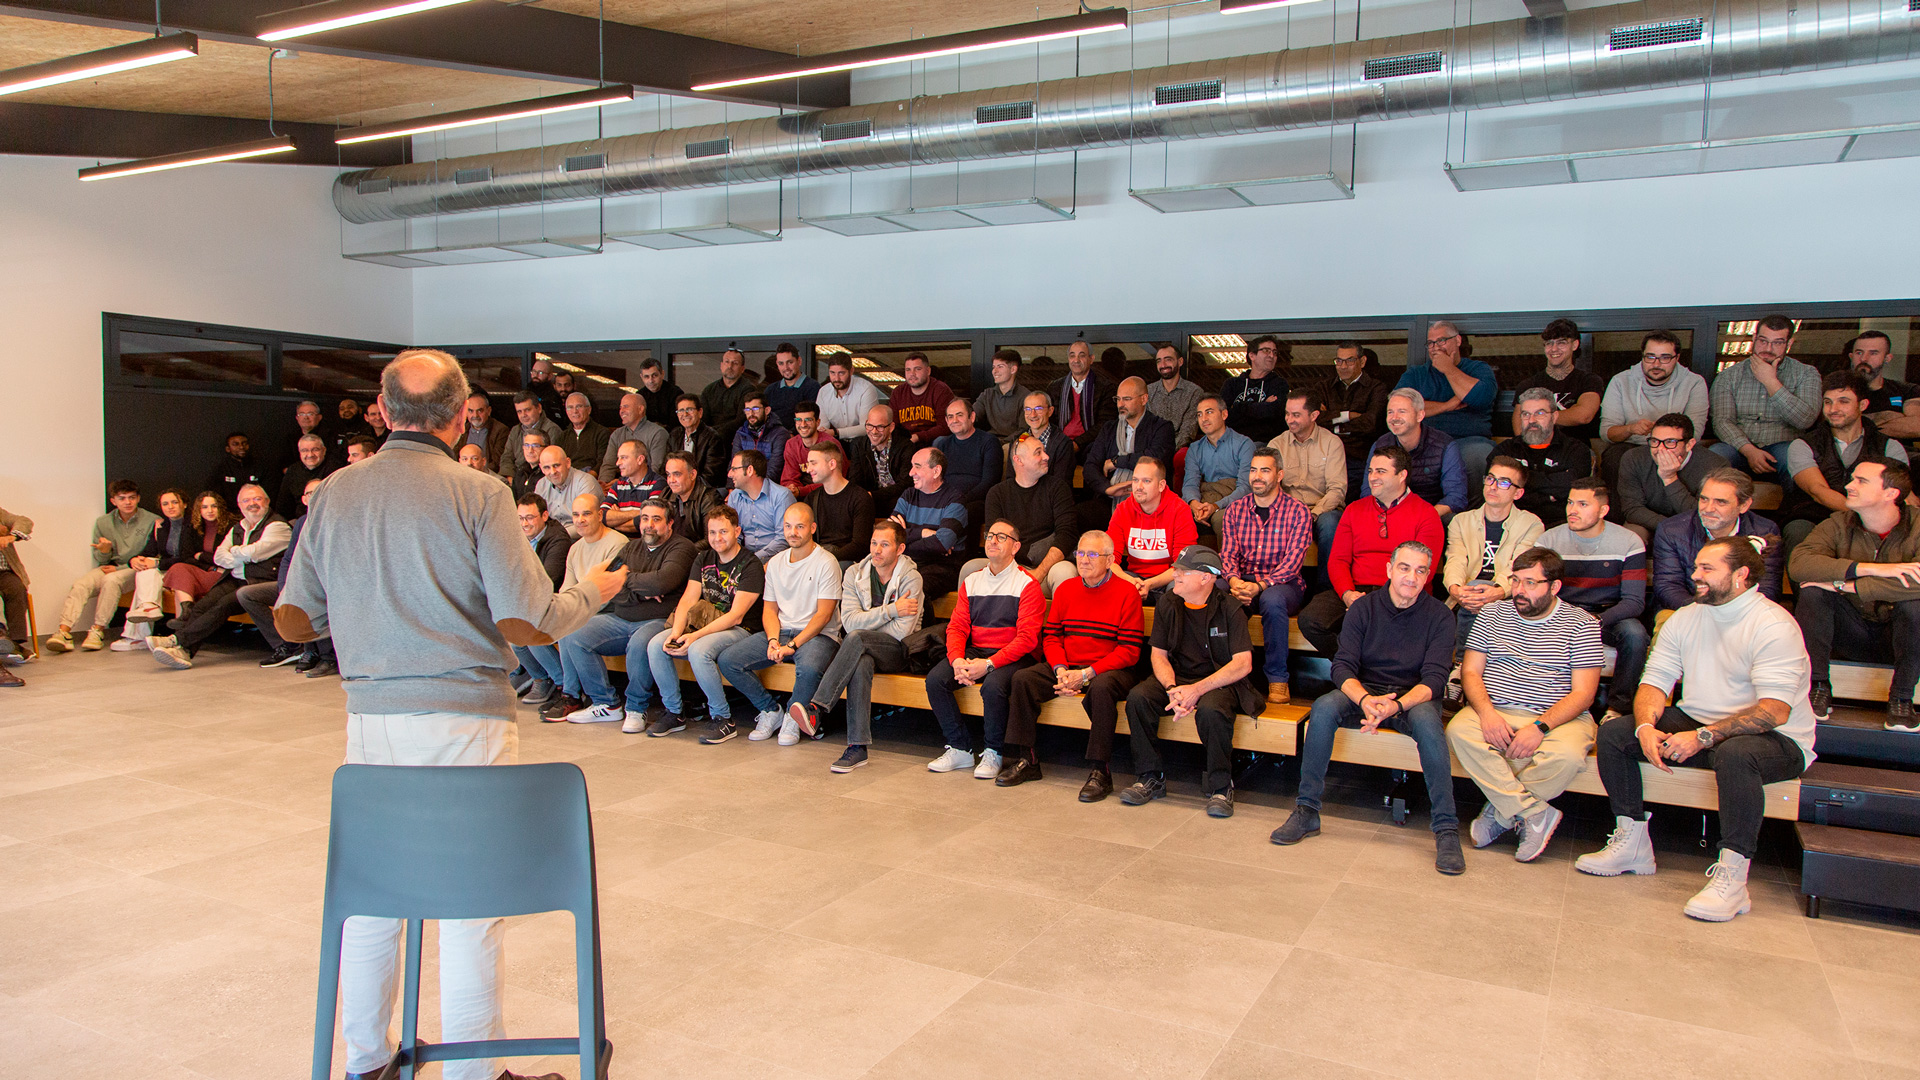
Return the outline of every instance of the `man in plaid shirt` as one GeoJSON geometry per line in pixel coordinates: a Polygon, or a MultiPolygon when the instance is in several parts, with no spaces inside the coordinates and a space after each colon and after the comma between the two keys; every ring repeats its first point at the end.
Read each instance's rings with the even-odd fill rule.
{"type": "Polygon", "coordinates": [[[1312,512],[1280,489],[1283,474],[1278,451],[1264,446],[1253,452],[1248,479],[1252,495],[1228,504],[1221,528],[1223,562],[1231,595],[1262,618],[1266,674],[1269,682],[1267,697],[1269,704],[1289,704],[1289,621],[1303,604],[1305,591],[1300,569],[1305,550],[1312,541],[1312,512]]]}
{"type": "Polygon", "coordinates": [[[1749,359],[1719,373],[1710,385],[1710,413],[1717,442],[1709,448],[1758,479],[1776,481],[1792,490],[1792,479],[1785,475],[1785,450],[1820,417],[1821,395],[1820,372],[1788,355],[1794,335],[1793,322],[1778,314],[1759,319],[1752,334],[1749,359]]]}

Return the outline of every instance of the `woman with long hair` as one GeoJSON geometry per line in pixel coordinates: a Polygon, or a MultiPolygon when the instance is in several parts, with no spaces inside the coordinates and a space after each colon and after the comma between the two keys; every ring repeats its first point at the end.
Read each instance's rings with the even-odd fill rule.
{"type": "Polygon", "coordinates": [[[195,500],[190,531],[192,536],[184,556],[163,572],[163,586],[174,593],[176,605],[176,620],[183,616],[188,605],[211,590],[228,571],[214,564],[214,555],[222,539],[238,520],[220,494],[204,490],[195,500]]]}
{"type": "Polygon", "coordinates": [[[161,599],[164,573],[190,552],[197,539],[188,512],[189,501],[185,492],[176,487],[161,491],[158,502],[162,516],[155,526],[153,535],[141,553],[130,560],[130,566],[134,571],[134,599],[127,616],[121,637],[109,645],[113,651],[129,651],[144,646],[146,638],[151,634],[151,625],[162,616],[161,599]]]}

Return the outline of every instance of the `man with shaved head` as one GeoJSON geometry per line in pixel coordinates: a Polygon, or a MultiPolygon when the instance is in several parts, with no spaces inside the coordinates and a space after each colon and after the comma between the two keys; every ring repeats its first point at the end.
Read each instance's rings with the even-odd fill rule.
{"type": "Polygon", "coordinates": [[[747,370],[745,354],[737,348],[729,347],[722,355],[720,362],[720,377],[707,385],[698,395],[706,422],[714,427],[723,438],[725,446],[730,447],[736,430],[744,423],[743,407],[746,396],[760,387],[757,381],[747,370]]]}
{"type": "Polygon", "coordinates": [[[1134,464],[1143,455],[1165,463],[1173,461],[1175,426],[1147,409],[1148,389],[1143,379],[1131,377],[1121,382],[1115,394],[1116,413],[1098,431],[1082,462],[1084,490],[1089,494],[1102,493],[1107,497],[1097,518],[1105,516],[1118,504],[1130,497],[1134,464]]]}
{"type": "MultiPolygon", "coordinates": [[[[804,502],[787,506],[782,519],[784,549],[766,559],[761,631],[733,643],[717,656],[717,668],[727,682],[746,696],[756,710],[755,725],[749,740],[762,741],[778,733],[780,746],[796,745],[802,733],[795,717],[784,717],[778,704],[752,672],[779,663],[793,663],[795,673],[791,702],[807,703],[836,654],[842,631],[839,615],[842,579],[838,560],[815,543],[814,513],[804,502]]],[[[701,742],[711,745],[732,739],[737,730],[727,715],[713,715],[701,742]]],[[[817,737],[817,729],[804,734],[817,737]]]]}
{"type": "MultiPolygon", "coordinates": [[[[570,507],[574,499],[581,494],[591,494],[598,498],[605,493],[589,471],[574,468],[571,460],[565,449],[552,444],[540,452],[540,471],[543,478],[534,485],[534,491],[547,501],[548,507],[570,507]]],[[[570,521],[565,522],[569,535],[577,538],[578,533],[570,521]]]]}
{"type": "Polygon", "coordinates": [[[639,393],[626,393],[621,399],[618,412],[623,425],[610,434],[605,452],[597,468],[597,478],[603,485],[611,483],[619,473],[617,457],[619,448],[629,441],[638,441],[644,446],[648,460],[656,470],[662,468],[668,453],[675,448],[670,445],[668,429],[650,418],[648,400],[639,393]]]}
{"type": "Polygon", "coordinates": [[[566,450],[574,468],[593,474],[607,453],[610,430],[592,419],[593,408],[591,399],[584,393],[572,392],[565,399],[565,413],[568,422],[555,444],[566,450]]]}

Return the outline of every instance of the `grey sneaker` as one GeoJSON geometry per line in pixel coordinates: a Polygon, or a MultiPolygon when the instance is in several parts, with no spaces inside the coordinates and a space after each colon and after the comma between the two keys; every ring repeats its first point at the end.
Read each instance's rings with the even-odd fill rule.
{"type": "Polygon", "coordinates": [[[521,703],[538,706],[548,704],[553,697],[555,692],[555,685],[552,681],[543,679],[535,679],[520,698],[521,703]]]}
{"type": "Polygon", "coordinates": [[[1472,843],[1475,848],[1486,848],[1514,829],[1514,823],[1502,817],[1492,803],[1487,803],[1481,812],[1471,824],[1469,831],[1472,843]]]}
{"type": "Polygon", "coordinates": [[[1143,805],[1153,800],[1166,797],[1166,789],[1163,774],[1142,774],[1137,781],[1120,792],[1118,798],[1125,805],[1143,805]]]}
{"type": "Polygon", "coordinates": [[[831,772],[838,773],[847,773],[866,765],[869,759],[867,747],[863,745],[849,745],[837,760],[829,766],[831,772]]]}
{"type": "Polygon", "coordinates": [[[1462,874],[1466,868],[1457,828],[1440,829],[1435,834],[1435,870],[1444,875],[1455,876],[1462,874]]]}
{"type": "Polygon", "coordinates": [[[152,650],[155,660],[163,666],[178,670],[184,670],[192,667],[192,662],[185,650],[176,644],[169,643],[164,645],[156,644],[152,650]]]}
{"type": "Polygon", "coordinates": [[[1216,818],[1228,818],[1232,816],[1234,811],[1234,799],[1232,790],[1228,789],[1210,796],[1206,805],[1206,812],[1209,817],[1216,818]]]}
{"type": "Polygon", "coordinates": [[[662,711],[659,715],[648,721],[645,730],[647,735],[651,737],[662,737],[685,730],[686,724],[683,718],[676,714],[662,711]]]}
{"type": "Polygon", "coordinates": [[[710,721],[706,731],[698,740],[701,744],[710,745],[716,745],[731,740],[738,734],[738,730],[731,718],[717,718],[710,721]]]}
{"type": "Polygon", "coordinates": [[[1894,731],[1913,732],[1920,731],[1920,720],[1916,720],[1913,702],[1909,700],[1891,700],[1888,705],[1887,716],[1883,723],[1884,730],[1894,731]]]}
{"type": "Polygon", "coordinates": [[[1531,817],[1522,818],[1517,823],[1521,836],[1515,858],[1521,862],[1531,862],[1538,858],[1544,850],[1565,815],[1550,804],[1543,804],[1542,809],[1531,817]]]}

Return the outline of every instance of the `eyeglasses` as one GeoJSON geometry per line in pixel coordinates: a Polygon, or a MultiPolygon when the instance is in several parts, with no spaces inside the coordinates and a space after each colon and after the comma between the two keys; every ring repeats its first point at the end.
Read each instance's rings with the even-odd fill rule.
{"type": "Polygon", "coordinates": [[[1022,408],[1025,413],[1041,413],[1046,411],[1048,406],[1042,405],[1040,406],[1026,406],[1022,408]]]}
{"type": "Polygon", "coordinates": [[[1460,334],[1449,334],[1440,337],[1428,339],[1427,344],[1430,345],[1444,344],[1448,342],[1459,340],[1460,334]]]}
{"type": "Polygon", "coordinates": [[[1682,447],[1687,440],[1683,438],[1660,439],[1649,437],[1647,446],[1654,448],[1676,450],[1682,447]]]}
{"type": "Polygon", "coordinates": [[[1000,542],[1018,542],[1018,536],[1002,531],[1000,532],[990,532],[985,535],[985,539],[1000,542]]]}
{"type": "Polygon", "coordinates": [[[1112,558],[1112,552],[1106,551],[1077,550],[1072,553],[1077,558],[1093,559],[1104,558],[1112,558]]]}
{"type": "Polygon", "coordinates": [[[1518,482],[1510,479],[1489,474],[1484,479],[1484,485],[1503,490],[1511,489],[1519,486],[1518,482]]]}
{"type": "Polygon", "coordinates": [[[1648,361],[1665,362],[1676,361],[1678,358],[1677,354],[1665,354],[1643,353],[1641,358],[1648,361]]]}

